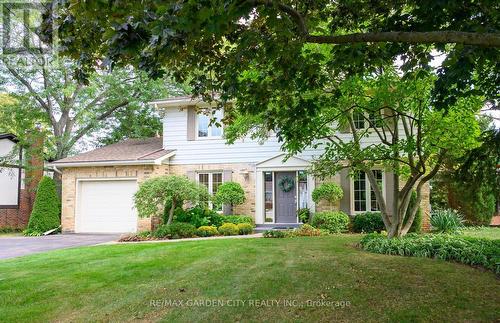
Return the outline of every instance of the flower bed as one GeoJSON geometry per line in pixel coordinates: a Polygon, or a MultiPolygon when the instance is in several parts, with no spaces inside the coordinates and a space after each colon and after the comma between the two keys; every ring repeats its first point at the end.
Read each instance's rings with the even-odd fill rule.
{"type": "Polygon", "coordinates": [[[413,234],[409,234],[405,237],[388,239],[386,236],[379,234],[368,234],[361,240],[360,244],[363,249],[367,251],[384,254],[405,256],[426,257],[458,262],[469,265],[483,267],[500,274],[500,240],[485,239],[443,234],[427,234],[423,235],[413,234]]]}
{"type": "Polygon", "coordinates": [[[175,222],[169,225],[162,225],[152,232],[150,231],[141,232],[137,234],[123,236],[118,240],[121,242],[131,242],[155,240],[184,239],[183,238],[209,237],[216,236],[224,236],[247,235],[253,233],[254,226],[246,221],[245,217],[240,217],[245,220],[237,224],[230,222],[221,223],[223,224],[218,227],[214,226],[199,226],[197,229],[193,224],[182,222],[175,222]]]}

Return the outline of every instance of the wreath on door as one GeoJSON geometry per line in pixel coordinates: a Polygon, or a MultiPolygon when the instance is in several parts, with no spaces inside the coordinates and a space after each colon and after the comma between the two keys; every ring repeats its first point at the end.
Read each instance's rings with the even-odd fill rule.
{"type": "Polygon", "coordinates": [[[290,192],[294,187],[294,180],[292,177],[288,176],[284,176],[278,183],[280,189],[284,192],[290,192]]]}

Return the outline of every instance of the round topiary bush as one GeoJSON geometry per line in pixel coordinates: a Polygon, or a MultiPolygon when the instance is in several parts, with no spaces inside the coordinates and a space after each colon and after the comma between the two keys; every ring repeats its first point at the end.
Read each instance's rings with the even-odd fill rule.
{"type": "Polygon", "coordinates": [[[324,183],[319,186],[313,190],[312,194],[312,198],[315,203],[319,203],[322,200],[326,201],[330,203],[335,203],[343,197],[343,190],[338,184],[334,183],[324,183]]]}
{"type": "Polygon", "coordinates": [[[215,195],[213,199],[213,202],[218,205],[222,205],[226,204],[231,207],[230,212],[232,214],[232,209],[234,205],[240,205],[244,203],[246,199],[244,190],[240,184],[235,182],[225,182],[219,186],[215,195]]]}
{"type": "Polygon", "coordinates": [[[206,237],[215,236],[219,234],[219,233],[216,227],[214,226],[202,226],[198,228],[196,232],[196,235],[202,237],[206,237]]]}
{"type": "Polygon", "coordinates": [[[356,215],[353,220],[353,231],[359,233],[369,233],[376,232],[380,233],[381,231],[385,230],[385,226],[382,219],[380,212],[367,212],[361,213],[356,215]]]}
{"type": "Polygon", "coordinates": [[[238,226],[237,227],[240,235],[247,235],[253,233],[253,225],[252,225],[248,223],[240,223],[236,225],[238,226]]]}
{"type": "Polygon", "coordinates": [[[239,230],[237,225],[232,223],[224,223],[223,225],[218,228],[218,232],[222,235],[226,236],[237,235],[239,234],[239,230]]]}
{"type": "Polygon", "coordinates": [[[54,180],[49,177],[44,176],[39,183],[32,212],[29,220],[27,229],[25,230],[25,234],[30,235],[40,235],[49,230],[57,228],[60,226],[60,202],[58,197],[54,180]]]}
{"type": "Polygon", "coordinates": [[[343,212],[339,211],[326,211],[324,212],[319,212],[314,215],[312,221],[312,225],[317,228],[326,230],[331,233],[339,233],[348,231],[349,220],[349,216],[343,212]]]}

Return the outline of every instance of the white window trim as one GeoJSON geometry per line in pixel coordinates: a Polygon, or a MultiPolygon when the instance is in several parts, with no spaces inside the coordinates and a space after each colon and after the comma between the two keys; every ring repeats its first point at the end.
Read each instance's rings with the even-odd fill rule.
{"type": "Polygon", "coordinates": [[[275,197],[275,173],[274,171],[263,171],[262,173],[263,181],[262,179],[263,187],[263,195],[264,195],[263,199],[264,219],[263,223],[268,224],[274,224],[275,222],[275,202],[276,204],[275,197]],[[265,174],[266,172],[270,172],[272,179],[271,177],[272,188],[271,193],[272,191],[272,213],[271,211],[272,218],[271,216],[272,220],[271,222],[266,222],[267,217],[265,203],[266,203],[265,194],[266,193],[265,188],[266,181],[265,178],[265,174]]]}
{"type": "MultiPolygon", "coordinates": [[[[371,211],[371,185],[367,177],[366,178],[366,196],[368,197],[366,201],[367,210],[363,211],[357,211],[355,210],[354,195],[354,178],[351,178],[350,183],[350,208],[352,213],[354,214],[358,214],[368,212],[380,212],[378,211],[371,211]],[[370,210],[367,209],[369,208],[370,210]]],[[[374,168],[371,170],[380,170],[382,173],[382,194],[384,198],[385,201],[386,198],[386,188],[385,173],[383,169],[379,168],[374,168]]]]}
{"type": "MultiPolygon", "coordinates": [[[[213,191],[213,174],[221,174],[221,183],[224,183],[224,175],[222,170],[215,170],[211,171],[204,171],[196,172],[196,180],[198,184],[201,184],[199,175],[208,175],[208,187],[207,189],[209,193],[212,198],[214,196],[213,191]]],[[[213,208],[213,204],[210,200],[208,203],[209,208],[211,209],[213,208]]],[[[216,212],[221,213],[224,211],[222,210],[216,212]]]]}
{"type": "MultiPolygon", "coordinates": [[[[221,139],[223,136],[224,132],[224,128],[221,123],[221,126],[220,128],[221,134],[217,136],[212,136],[212,131],[213,125],[208,124],[208,133],[207,137],[200,137],[199,134],[199,115],[204,115],[210,117],[208,118],[213,118],[215,111],[216,110],[212,110],[209,116],[203,113],[198,113],[196,114],[195,123],[195,131],[196,139],[198,140],[202,140],[221,139]]],[[[222,114],[221,118],[223,118],[224,114],[224,110],[221,110],[222,114]]]]}
{"type": "Polygon", "coordinates": [[[363,128],[356,128],[356,130],[363,130],[376,129],[380,129],[383,127],[370,127],[369,117],[370,113],[368,112],[363,112],[364,120],[363,118],[364,126],[363,128]]]}

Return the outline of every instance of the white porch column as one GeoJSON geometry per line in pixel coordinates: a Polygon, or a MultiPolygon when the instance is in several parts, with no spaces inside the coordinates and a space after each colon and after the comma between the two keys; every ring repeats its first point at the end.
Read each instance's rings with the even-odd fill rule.
{"type": "Polygon", "coordinates": [[[307,182],[308,198],[308,202],[307,204],[311,213],[315,213],[315,204],[313,200],[312,199],[312,193],[315,188],[315,179],[313,175],[309,174],[307,176],[307,182]]]}
{"type": "Polygon", "coordinates": [[[256,173],[255,184],[256,185],[255,192],[255,220],[256,224],[264,224],[265,220],[264,203],[264,190],[263,171],[261,170],[256,170],[255,175],[256,173]]]}

